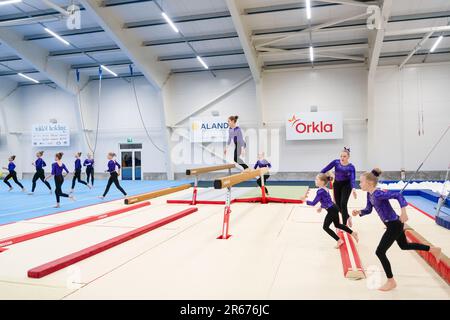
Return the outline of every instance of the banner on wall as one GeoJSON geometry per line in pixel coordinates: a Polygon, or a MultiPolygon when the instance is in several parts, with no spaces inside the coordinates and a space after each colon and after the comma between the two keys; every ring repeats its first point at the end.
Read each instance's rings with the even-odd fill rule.
{"type": "Polygon", "coordinates": [[[57,123],[59,124],[36,124],[32,126],[32,147],[45,147],[70,146],[70,131],[67,125],[57,123]]]}
{"type": "Polygon", "coordinates": [[[286,118],[286,140],[314,140],[337,139],[343,139],[343,116],[341,112],[305,112],[303,113],[290,114],[286,118]]]}
{"type": "Polygon", "coordinates": [[[219,117],[191,117],[190,120],[190,140],[192,143],[213,142],[226,142],[228,135],[228,128],[229,128],[227,120],[219,117]]]}

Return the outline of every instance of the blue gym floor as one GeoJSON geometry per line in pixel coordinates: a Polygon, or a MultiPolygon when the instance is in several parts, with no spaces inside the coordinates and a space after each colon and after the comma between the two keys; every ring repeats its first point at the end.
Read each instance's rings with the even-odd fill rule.
{"type": "MultiPolygon", "coordinates": [[[[432,216],[435,217],[437,204],[436,202],[432,201],[421,196],[405,196],[405,198],[408,202],[427,213],[432,216]]],[[[442,206],[440,215],[441,214],[445,214],[450,215],[450,208],[446,207],[447,206],[442,206]]]]}
{"type": "MultiPolygon", "coordinates": [[[[78,183],[75,187],[74,195],[77,201],[73,202],[66,198],[61,198],[61,208],[53,208],[56,202],[54,191],[51,195],[49,191],[42,182],[38,181],[35,193],[33,196],[27,194],[31,189],[31,180],[23,180],[21,181],[27,190],[27,193],[23,193],[20,188],[11,181],[14,190],[9,193],[6,185],[1,181],[0,186],[0,225],[38,217],[47,215],[113,200],[121,199],[124,196],[112,185],[108,194],[104,200],[98,198],[104,191],[107,180],[96,180],[94,188],[90,190],[85,186],[78,183]]],[[[166,181],[162,180],[152,181],[145,180],[143,181],[121,181],[121,185],[129,195],[134,195],[174,186],[190,183],[192,182],[188,180],[166,181]]],[[[66,179],[63,188],[63,192],[69,192],[71,185],[71,179],[66,179]]],[[[50,181],[53,189],[54,187],[53,181],[50,181]]]]}

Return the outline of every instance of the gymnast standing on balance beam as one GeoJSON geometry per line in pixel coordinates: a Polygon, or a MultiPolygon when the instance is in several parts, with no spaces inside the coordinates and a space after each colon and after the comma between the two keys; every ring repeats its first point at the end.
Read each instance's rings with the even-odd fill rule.
{"type": "MultiPolygon", "coordinates": [[[[319,188],[313,201],[307,201],[306,204],[310,206],[314,206],[320,202],[320,206],[316,212],[320,213],[322,209],[327,209],[327,214],[323,223],[323,230],[328,233],[331,237],[337,241],[335,248],[338,249],[344,242],[330,227],[331,223],[333,223],[335,227],[348,233],[352,235],[355,240],[358,241],[358,234],[345,225],[339,222],[339,210],[335,203],[334,204],[332,200],[329,191],[326,187],[327,184],[332,181],[332,176],[322,173],[321,173],[316,176],[315,182],[317,187],[319,188]]],[[[303,202],[308,197],[304,196],[300,198],[303,202]]]]}
{"type": "Polygon", "coordinates": [[[114,183],[117,189],[122,192],[122,193],[125,197],[127,194],[123,188],[121,187],[119,182],[118,177],[121,174],[116,169],[116,167],[119,171],[121,167],[119,163],[115,160],[116,154],[112,152],[111,152],[107,154],[108,161],[108,168],[107,172],[111,173],[104,192],[102,196],[98,197],[101,199],[104,199],[109,191],[110,187],[114,183]]]}
{"type": "Polygon", "coordinates": [[[87,183],[91,185],[93,188],[94,184],[94,159],[92,158],[92,154],[88,153],[87,156],[87,160],[86,158],[82,165],[86,167],[86,169],[87,183]]]}
{"type": "Polygon", "coordinates": [[[355,167],[349,162],[350,154],[350,149],[345,147],[340,154],[340,159],[332,160],[325,168],[321,170],[321,173],[325,173],[334,168],[335,170],[335,180],[333,186],[333,194],[335,203],[342,215],[343,224],[352,227],[352,222],[348,212],[348,201],[351,193],[353,193],[354,198],[357,199],[357,194],[355,188],[356,183],[355,180],[355,167]]]}
{"type": "Polygon", "coordinates": [[[82,184],[87,186],[90,190],[91,186],[88,183],[82,180],[81,179],[81,171],[82,167],[80,158],[82,153],[80,152],[75,153],[75,155],[76,159],[74,165],[75,168],[73,177],[72,182],[70,193],[73,193],[74,191],[75,185],[77,181],[82,184]]]}
{"type": "Polygon", "coordinates": [[[36,186],[36,182],[40,179],[47,187],[50,191],[50,195],[52,192],[51,186],[48,181],[45,180],[45,176],[44,167],[46,167],[46,163],[45,162],[42,158],[44,153],[44,151],[38,151],[36,154],[37,159],[32,164],[35,168],[36,171],[33,177],[32,182],[32,189],[29,195],[33,195],[35,191],[36,186]]]}
{"type": "Polygon", "coordinates": [[[367,192],[367,205],[365,209],[361,210],[353,210],[353,216],[364,216],[370,214],[374,207],[380,218],[385,225],[386,229],[376,250],[376,254],[380,261],[386,274],[388,281],[378,289],[384,291],[388,291],[394,289],[397,285],[392,272],[390,263],[386,255],[387,251],[395,241],[402,250],[411,250],[428,251],[432,254],[439,260],[441,249],[436,247],[432,247],[417,243],[408,243],[404,229],[404,224],[408,219],[406,208],[408,204],[403,196],[400,192],[387,191],[383,191],[377,188],[378,181],[381,174],[381,169],[375,168],[370,172],[366,172],[361,175],[360,182],[361,189],[367,192]],[[401,208],[401,214],[399,217],[392,207],[389,200],[394,199],[398,201],[401,208]]]}
{"type": "Polygon", "coordinates": [[[2,168],[9,171],[9,173],[3,180],[5,184],[9,187],[9,191],[12,191],[13,189],[12,185],[10,184],[8,180],[10,180],[12,178],[15,183],[22,189],[22,193],[26,191],[23,185],[19,182],[17,178],[17,174],[15,170],[16,166],[14,163],[14,161],[16,157],[15,155],[11,155],[8,160],[9,162],[8,167],[4,167],[2,168]]]}
{"type": "MultiPolygon", "coordinates": [[[[244,140],[241,128],[237,124],[238,116],[231,116],[228,118],[229,132],[229,138],[228,136],[227,146],[229,146],[233,140],[235,148],[233,160],[238,164],[245,170],[248,170],[248,165],[244,163],[244,161],[240,158],[245,156],[245,152],[246,144],[245,140],[244,140]]],[[[227,152],[226,146],[224,152],[225,156],[227,152]]]]}
{"type": "Polygon", "coordinates": [[[75,202],[75,198],[71,195],[62,192],[62,186],[64,182],[64,177],[70,172],[62,161],[63,154],[64,153],[60,152],[55,154],[55,161],[52,165],[52,170],[50,175],[45,178],[48,180],[52,177],[54,177],[55,185],[55,189],[56,203],[55,208],[60,208],[60,198],[63,197],[69,198],[75,202]],[[66,174],[63,174],[65,170],[66,174]]]}

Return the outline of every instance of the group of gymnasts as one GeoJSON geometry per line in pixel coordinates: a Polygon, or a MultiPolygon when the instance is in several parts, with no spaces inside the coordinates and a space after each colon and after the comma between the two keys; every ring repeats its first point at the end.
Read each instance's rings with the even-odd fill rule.
{"type": "MultiPolygon", "coordinates": [[[[397,285],[393,275],[391,265],[386,255],[388,250],[395,241],[402,250],[411,250],[428,251],[439,260],[441,249],[437,247],[432,247],[418,243],[409,243],[406,238],[403,224],[409,219],[406,210],[408,203],[400,192],[380,190],[377,186],[382,172],[379,168],[363,173],[360,177],[360,184],[361,190],[367,192],[367,206],[361,210],[353,210],[351,215],[363,217],[371,213],[375,208],[386,229],[377,247],[375,252],[381,263],[387,277],[387,282],[378,289],[382,291],[390,291],[397,285]],[[400,216],[395,212],[390,203],[391,199],[397,200],[401,208],[400,216]]],[[[340,158],[332,161],[316,176],[315,183],[318,189],[315,197],[312,201],[305,201],[308,206],[314,206],[320,202],[319,214],[323,208],[327,211],[323,224],[323,230],[337,241],[336,249],[345,243],[329,226],[333,223],[336,228],[348,233],[358,242],[359,238],[357,232],[352,230],[352,219],[348,212],[348,202],[351,194],[356,200],[357,196],[356,187],[356,171],[354,166],[350,161],[350,149],[345,147],[340,154],[340,158]],[[334,202],[327,186],[333,182],[333,190],[334,202]],[[330,172],[334,168],[334,180],[330,172]],[[342,217],[342,224],[339,218],[339,211],[342,217]]],[[[228,118],[229,130],[228,146],[234,141],[234,161],[245,170],[250,170],[241,158],[245,153],[246,144],[241,130],[237,124],[238,116],[232,116],[228,118]]],[[[271,168],[270,164],[261,153],[254,169],[266,167],[271,168]]],[[[263,176],[264,182],[269,178],[269,173],[263,176]]],[[[257,182],[261,187],[261,178],[257,182]]],[[[301,200],[307,200],[305,195],[301,200]]]]}
{"type": "MultiPolygon", "coordinates": [[[[68,194],[63,192],[62,188],[65,178],[70,172],[62,160],[64,154],[61,151],[55,154],[54,162],[51,167],[51,173],[47,176],[45,176],[44,168],[46,164],[43,158],[44,151],[40,151],[36,153],[36,159],[32,164],[35,168],[35,173],[32,180],[32,189],[29,195],[33,195],[36,187],[37,181],[40,180],[46,185],[52,195],[52,188],[48,180],[53,177],[55,184],[55,189],[56,203],[55,208],[59,208],[61,197],[68,198],[75,202],[74,192],[75,186],[77,182],[91,189],[94,187],[94,177],[95,173],[94,166],[95,162],[91,154],[88,154],[82,165],[81,160],[82,152],[75,153],[74,169],[71,188],[68,194]],[[87,181],[81,180],[82,166],[86,167],[86,171],[87,181]]],[[[104,192],[100,199],[104,199],[109,191],[113,183],[125,197],[127,194],[120,184],[118,178],[120,175],[120,165],[115,159],[117,154],[110,152],[107,156],[108,161],[106,170],[110,175],[104,192]]],[[[7,167],[3,167],[4,170],[8,170],[8,174],[3,181],[9,187],[9,191],[14,190],[9,180],[11,179],[25,192],[27,191],[17,178],[16,166],[15,163],[16,155],[11,155],[8,160],[9,162],[7,167]]]]}

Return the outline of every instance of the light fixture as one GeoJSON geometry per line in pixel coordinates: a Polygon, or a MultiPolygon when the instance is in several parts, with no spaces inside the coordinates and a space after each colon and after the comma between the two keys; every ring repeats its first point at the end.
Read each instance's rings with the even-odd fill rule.
{"type": "Polygon", "coordinates": [[[438,38],[430,50],[431,53],[433,53],[436,49],[441,41],[442,41],[443,37],[442,35],[438,37],[438,38]]]}
{"type": "Polygon", "coordinates": [[[106,71],[112,75],[116,77],[118,77],[118,75],[114,72],[105,66],[103,65],[101,65],[101,68],[106,71]]]}
{"type": "Polygon", "coordinates": [[[163,17],[166,21],[176,33],[179,33],[179,30],[178,29],[173,22],[167,15],[165,12],[162,12],[162,15],[163,17]]]}
{"type": "Polygon", "coordinates": [[[203,59],[199,56],[197,56],[197,59],[202,65],[205,69],[209,69],[208,65],[207,65],[203,59]]]}
{"type": "Polygon", "coordinates": [[[309,49],[310,61],[313,62],[314,60],[314,50],[313,46],[310,46],[309,49]]]}
{"type": "Polygon", "coordinates": [[[45,31],[60,41],[66,45],[70,45],[70,43],[57,34],[51,30],[47,28],[44,28],[45,31]]]}
{"type": "Polygon", "coordinates": [[[22,73],[18,73],[18,75],[28,80],[38,84],[39,83],[40,83],[39,81],[32,78],[22,73]]]}
{"type": "Polygon", "coordinates": [[[310,20],[311,20],[311,2],[310,0],[306,0],[306,9],[307,19],[310,20]]]}
{"type": "Polygon", "coordinates": [[[22,0],[3,0],[5,1],[0,1],[0,5],[3,5],[14,4],[22,2],[22,0]]]}

